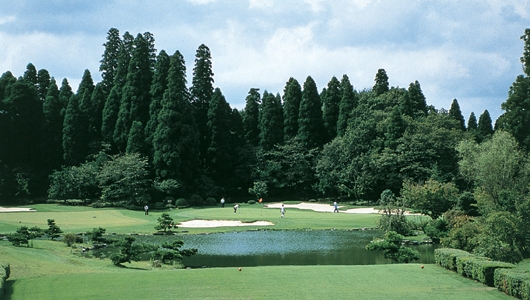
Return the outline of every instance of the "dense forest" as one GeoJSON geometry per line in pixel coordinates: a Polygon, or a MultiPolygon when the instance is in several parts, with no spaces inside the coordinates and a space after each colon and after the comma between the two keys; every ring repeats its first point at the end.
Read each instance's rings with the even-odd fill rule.
{"type": "Polygon", "coordinates": [[[0,200],[22,203],[28,199],[72,199],[135,208],[160,202],[168,196],[185,199],[189,205],[206,205],[208,199],[225,197],[233,202],[263,197],[265,201],[288,199],[338,199],[342,202],[380,201],[389,211],[400,206],[417,209],[437,220],[444,214],[444,221],[433,227],[435,231],[445,226],[452,227],[451,247],[472,250],[482,245],[500,245],[517,259],[528,253],[528,227],[530,165],[528,157],[530,145],[530,28],[521,38],[525,43],[522,59],[524,74],[516,78],[501,108],[505,111],[493,125],[487,109],[477,117],[473,112],[465,123],[456,98],[448,111],[428,105],[417,80],[406,88],[392,87],[384,69],[378,70],[373,88],[355,91],[347,75],[332,78],[320,91],[309,75],[302,84],[295,78],[288,78],[282,94],[250,88],[244,110],[232,109],[219,88],[214,87],[211,53],[207,45],[200,45],[196,51],[192,81],[188,84],[184,58],[178,50],[171,55],[162,50],[157,54],[153,35],[148,32],[134,36],[127,32],[121,36],[118,29],[113,28],[108,31],[100,66],[102,81],[95,83],[90,72],[86,69],[76,93],[65,78],[59,85],[46,69],[38,70],[31,62],[22,77],[16,78],[7,70],[0,79],[0,200]],[[506,234],[493,241],[487,236],[471,241],[468,237],[491,231],[506,234]]]}

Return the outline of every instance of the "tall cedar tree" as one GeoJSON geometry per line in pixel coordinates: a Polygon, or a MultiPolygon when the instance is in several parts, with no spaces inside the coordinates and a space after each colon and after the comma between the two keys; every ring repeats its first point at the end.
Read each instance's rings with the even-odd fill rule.
{"type": "Polygon", "coordinates": [[[426,116],[428,111],[426,101],[426,99],[421,89],[421,87],[418,81],[416,80],[415,82],[410,84],[408,90],[408,97],[413,109],[414,116],[426,116]]]}
{"type": "Polygon", "coordinates": [[[207,127],[208,131],[210,144],[207,150],[207,170],[208,174],[218,186],[226,186],[230,179],[232,171],[232,161],[230,145],[230,127],[231,109],[229,105],[226,101],[219,88],[216,88],[213,95],[209,106],[207,127]]]}
{"type": "Polygon", "coordinates": [[[471,132],[475,132],[477,130],[478,126],[477,120],[475,115],[474,112],[471,112],[468,120],[467,127],[467,131],[471,132]]]}
{"type": "Polygon", "coordinates": [[[210,102],[214,91],[213,84],[214,80],[213,78],[214,74],[212,70],[211,51],[206,45],[202,44],[198,48],[196,52],[195,64],[193,72],[193,77],[191,90],[192,102],[194,109],[194,116],[199,130],[201,147],[200,151],[201,160],[204,164],[207,154],[207,150],[209,143],[207,126],[208,118],[207,116],[210,102]]]}
{"type": "Polygon", "coordinates": [[[323,145],[323,130],[322,107],[316,84],[312,78],[308,76],[303,86],[302,100],[300,106],[298,122],[299,125],[298,136],[306,148],[309,149],[323,145]]]}
{"type": "Polygon", "coordinates": [[[114,80],[117,71],[119,59],[119,53],[121,46],[122,41],[120,40],[119,30],[115,28],[111,28],[108,32],[107,38],[107,42],[103,44],[105,48],[102,60],[101,59],[100,63],[99,71],[101,72],[102,80],[101,82],[103,90],[106,96],[108,96],[114,84],[114,80]]]}
{"type": "Polygon", "coordinates": [[[281,100],[280,100],[272,94],[270,94],[265,91],[263,95],[262,104],[262,108],[260,112],[259,122],[260,134],[259,133],[260,140],[259,145],[263,150],[268,151],[272,149],[274,145],[279,144],[283,142],[283,111],[281,105],[281,100]]]}
{"type": "Polygon", "coordinates": [[[347,75],[343,75],[341,82],[342,97],[339,106],[339,114],[337,122],[337,135],[341,137],[345,134],[348,126],[349,121],[352,116],[352,111],[356,108],[358,100],[357,95],[352,86],[347,75]]]}
{"type": "Polygon", "coordinates": [[[37,90],[41,101],[44,102],[47,96],[49,85],[50,87],[51,81],[51,77],[49,73],[46,69],[42,69],[38,71],[38,75],[37,82],[38,80],[37,90]]]}
{"type": "Polygon", "coordinates": [[[36,88],[37,88],[38,84],[38,76],[36,67],[31,63],[30,63],[26,66],[26,70],[23,76],[23,79],[28,83],[32,85],[36,88]]]}
{"type": "Polygon", "coordinates": [[[492,136],[494,132],[492,124],[492,121],[489,113],[487,109],[479,116],[478,127],[478,137],[477,142],[480,142],[479,143],[492,136]]]}
{"type": "Polygon", "coordinates": [[[127,145],[128,136],[133,121],[138,121],[145,125],[149,118],[149,109],[150,97],[149,92],[152,78],[149,43],[142,34],[138,34],[134,41],[134,47],[128,70],[126,82],[123,88],[121,98],[120,108],[114,132],[114,139],[119,151],[124,151],[127,145]]]}
{"type": "Polygon", "coordinates": [[[171,58],[171,64],[168,76],[168,87],[164,94],[162,102],[162,108],[159,114],[158,121],[158,125],[154,135],[153,142],[154,152],[153,161],[156,171],[156,175],[161,179],[174,179],[186,183],[190,183],[199,176],[200,162],[198,158],[199,144],[199,132],[193,119],[192,108],[190,102],[190,97],[186,85],[186,69],[184,60],[180,52],[177,50],[171,58]]]}
{"type": "Polygon", "coordinates": [[[243,123],[246,141],[253,146],[258,146],[259,142],[259,112],[261,99],[260,98],[259,89],[251,88],[246,98],[245,115],[244,113],[243,123]]]}
{"type": "Polygon", "coordinates": [[[377,73],[374,82],[375,80],[375,84],[373,87],[373,92],[378,96],[388,91],[389,89],[389,79],[384,69],[379,69],[377,73]]]}
{"type": "Polygon", "coordinates": [[[330,141],[337,136],[337,124],[339,115],[340,105],[342,94],[340,83],[334,75],[329,82],[327,86],[326,92],[323,98],[323,114],[324,124],[326,131],[326,142],[330,141]]]}
{"type": "Polygon", "coordinates": [[[61,87],[59,91],[59,99],[61,103],[62,108],[61,114],[64,120],[64,115],[66,114],[66,110],[69,102],[69,100],[74,94],[72,89],[67,79],[65,77],[62,82],[61,87]]]}
{"type": "Polygon", "coordinates": [[[101,137],[104,142],[113,146],[112,148],[115,148],[113,136],[120,107],[120,99],[118,89],[115,85],[111,90],[109,95],[105,103],[102,114],[102,118],[101,137]]]}
{"type": "Polygon", "coordinates": [[[458,128],[463,131],[465,131],[466,130],[465,125],[465,121],[462,114],[457,100],[455,98],[452,102],[451,107],[449,111],[449,117],[458,122],[458,128]]]}
{"type": "Polygon", "coordinates": [[[144,133],[144,129],[142,123],[138,121],[133,121],[129,135],[127,144],[126,153],[129,154],[137,153],[142,156],[146,156],[147,149],[146,145],[146,141],[144,133]]]}
{"type": "Polygon", "coordinates": [[[162,106],[163,95],[168,85],[168,76],[171,60],[169,56],[163,49],[158,56],[155,66],[155,71],[150,91],[151,98],[151,102],[149,108],[149,114],[150,118],[145,128],[146,143],[152,148],[152,143],[156,129],[158,125],[158,116],[162,106]]]}
{"type": "Polygon", "coordinates": [[[403,134],[405,132],[406,126],[399,109],[396,105],[392,111],[386,133],[385,146],[391,149],[395,150],[398,144],[398,140],[403,134]]]}
{"type": "Polygon", "coordinates": [[[298,133],[298,121],[300,105],[302,98],[302,90],[300,85],[297,80],[291,77],[286,84],[284,91],[283,102],[284,100],[284,136],[285,140],[293,139],[298,133]]]}
{"type": "Polygon", "coordinates": [[[46,139],[44,139],[44,148],[48,170],[50,174],[52,170],[60,168],[63,160],[62,141],[62,131],[64,119],[62,112],[65,108],[63,104],[60,100],[59,91],[55,79],[52,78],[51,81],[46,99],[43,105],[44,126],[43,128],[46,135],[46,139]]]}
{"type": "Polygon", "coordinates": [[[63,130],[63,158],[66,165],[73,166],[78,165],[85,161],[88,151],[86,138],[87,134],[86,117],[80,110],[79,103],[80,96],[76,94],[71,97],[69,101],[64,119],[63,130]]]}

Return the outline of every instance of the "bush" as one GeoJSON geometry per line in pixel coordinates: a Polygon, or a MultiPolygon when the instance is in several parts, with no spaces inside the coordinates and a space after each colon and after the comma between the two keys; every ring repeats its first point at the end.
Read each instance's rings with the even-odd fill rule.
{"type": "Polygon", "coordinates": [[[524,270],[516,269],[496,269],[494,272],[494,286],[500,291],[510,296],[522,299],[530,299],[530,273],[524,270]]]}
{"type": "Polygon", "coordinates": [[[183,207],[189,207],[189,205],[187,201],[184,198],[180,198],[176,200],[175,205],[176,206],[180,208],[183,207]]]}
{"type": "Polygon", "coordinates": [[[410,236],[414,227],[413,223],[407,220],[405,216],[401,215],[381,215],[381,217],[377,220],[376,225],[379,228],[386,231],[394,231],[399,234],[406,236],[410,236]]]}
{"type": "Polygon", "coordinates": [[[435,260],[438,265],[445,268],[453,271],[457,271],[457,259],[464,257],[468,257],[473,255],[471,253],[462,250],[447,248],[440,248],[435,250],[435,260]]]}
{"type": "Polygon", "coordinates": [[[82,236],[79,236],[72,233],[69,233],[65,234],[62,241],[67,244],[68,248],[69,247],[76,243],[83,243],[83,239],[82,236]]]}
{"type": "Polygon", "coordinates": [[[434,240],[438,240],[438,241],[442,238],[446,237],[448,233],[448,224],[446,220],[440,218],[435,220],[431,220],[423,229],[426,235],[427,235],[434,240]]]}
{"type": "Polygon", "coordinates": [[[506,269],[511,268],[515,268],[516,266],[512,264],[503,262],[493,261],[475,261],[473,268],[473,279],[477,280],[491,287],[495,286],[494,285],[494,278],[495,270],[502,268],[506,269]]]}
{"type": "Polygon", "coordinates": [[[254,200],[250,200],[246,203],[250,204],[254,204],[257,202],[254,200]]]}
{"type": "Polygon", "coordinates": [[[205,205],[210,206],[215,206],[217,205],[217,201],[214,199],[216,198],[208,197],[205,202],[205,205]]]}
{"type": "Polygon", "coordinates": [[[204,205],[204,201],[203,201],[202,197],[196,194],[195,194],[191,196],[189,200],[189,205],[192,206],[202,206],[204,205]]]}
{"type": "Polygon", "coordinates": [[[176,206],[171,204],[167,204],[165,208],[168,209],[172,209],[176,208],[176,206]]]}

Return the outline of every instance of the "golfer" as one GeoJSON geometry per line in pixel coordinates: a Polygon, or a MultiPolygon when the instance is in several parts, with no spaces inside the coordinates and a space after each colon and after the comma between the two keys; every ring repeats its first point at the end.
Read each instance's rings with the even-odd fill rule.
{"type": "Polygon", "coordinates": [[[144,206],[145,214],[146,215],[148,215],[148,209],[149,209],[148,205],[146,205],[144,206]]]}
{"type": "Polygon", "coordinates": [[[220,200],[222,208],[224,208],[225,201],[224,197],[220,200]]]}
{"type": "Polygon", "coordinates": [[[237,208],[238,210],[239,206],[237,203],[234,207],[234,213],[237,213],[237,208]]]}
{"type": "Polygon", "coordinates": [[[283,204],[282,203],[281,210],[281,218],[284,218],[285,210],[285,208],[283,204]]]}
{"type": "Polygon", "coordinates": [[[338,209],[338,205],[336,201],[334,203],[334,209],[333,213],[339,213],[338,209]]]}

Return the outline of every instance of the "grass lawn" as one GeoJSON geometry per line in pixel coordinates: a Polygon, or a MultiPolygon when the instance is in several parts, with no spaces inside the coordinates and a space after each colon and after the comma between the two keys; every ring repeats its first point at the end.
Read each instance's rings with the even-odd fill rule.
{"type": "Polygon", "coordinates": [[[143,211],[132,211],[124,209],[96,209],[80,206],[66,206],[54,204],[39,204],[30,206],[38,211],[34,212],[13,212],[0,214],[0,233],[8,233],[13,232],[20,226],[24,225],[29,227],[36,226],[43,228],[47,228],[47,219],[54,219],[57,225],[65,232],[85,232],[98,227],[106,228],[107,233],[153,233],[158,219],[163,212],[168,213],[177,222],[197,219],[208,220],[240,220],[244,222],[249,222],[258,220],[269,221],[275,224],[274,226],[261,226],[238,228],[231,227],[217,228],[182,228],[178,230],[187,230],[192,233],[216,232],[262,228],[281,230],[306,229],[310,228],[315,229],[347,229],[367,227],[374,227],[376,221],[379,216],[375,214],[344,214],[321,213],[308,210],[287,209],[285,218],[280,218],[280,209],[263,208],[260,204],[242,204],[236,215],[229,204],[225,208],[217,207],[193,208],[158,211],[150,211],[148,216],[145,216],[143,211]]]}
{"type": "MultiPolygon", "coordinates": [[[[124,267],[115,267],[109,259],[91,259],[74,256],[71,249],[61,242],[45,240],[33,240],[33,248],[15,247],[6,241],[0,241],[0,259],[11,264],[11,275],[6,284],[5,299],[229,299],[467,299],[513,299],[496,290],[434,265],[427,265],[422,270],[419,264],[402,264],[347,266],[287,266],[245,267],[241,272],[235,268],[179,269],[169,266],[154,268],[147,262],[135,262],[124,267]]],[[[164,212],[150,212],[148,216],[141,212],[118,209],[93,209],[85,207],[50,205],[33,205],[38,212],[0,213],[0,233],[12,232],[21,225],[46,227],[46,219],[54,219],[64,232],[84,232],[96,227],[106,228],[107,232],[128,233],[153,233],[158,217],[164,212]]],[[[258,204],[242,206],[236,215],[231,207],[197,208],[167,211],[175,221],[198,219],[217,220],[240,220],[244,221],[267,220],[276,224],[265,228],[286,230],[310,228],[314,229],[374,227],[378,216],[373,214],[344,214],[320,213],[307,210],[288,209],[283,220],[278,209],[264,209],[258,204]]],[[[254,227],[234,228],[186,229],[191,233],[243,230],[248,230],[254,227]]]]}

